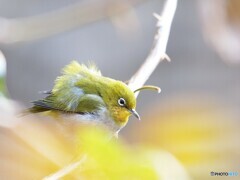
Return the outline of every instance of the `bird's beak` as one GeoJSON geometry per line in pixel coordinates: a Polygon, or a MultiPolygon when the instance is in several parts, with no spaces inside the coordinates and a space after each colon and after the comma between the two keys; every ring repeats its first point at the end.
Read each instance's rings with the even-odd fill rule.
{"type": "Polygon", "coordinates": [[[137,120],[140,120],[140,116],[139,115],[136,111],[135,109],[131,109],[129,110],[132,114],[133,115],[137,118],[139,119],[137,120]]]}

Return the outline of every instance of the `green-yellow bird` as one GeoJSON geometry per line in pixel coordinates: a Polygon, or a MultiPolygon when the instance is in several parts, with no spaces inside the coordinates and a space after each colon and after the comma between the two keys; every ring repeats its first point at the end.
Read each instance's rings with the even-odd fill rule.
{"type": "Polygon", "coordinates": [[[103,125],[111,131],[117,134],[126,124],[131,114],[140,120],[140,116],[136,111],[136,99],[134,93],[135,92],[142,89],[155,89],[159,90],[159,88],[152,86],[148,86],[137,89],[134,92],[123,82],[102,76],[100,71],[93,65],[89,66],[81,65],[77,62],[73,61],[63,69],[63,74],[55,80],[55,84],[52,90],[44,92],[44,93],[49,95],[43,99],[39,100],[33,102],[34,106],[28,110],[32,113],[47,112],[53,112],[67,120],[68,119],[83,123],[91,123],[103,125]]]}

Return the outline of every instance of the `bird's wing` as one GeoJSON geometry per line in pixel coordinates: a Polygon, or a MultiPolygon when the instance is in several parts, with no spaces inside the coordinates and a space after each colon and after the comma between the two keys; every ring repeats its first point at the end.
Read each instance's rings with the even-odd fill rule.
{"type": "Polygon", "coordinates": [[[101,72],[93,65],[88,66],[82,65],[75,61],[66,66],[63,70],[62,76],[59,76],[55,82],[54,88],[50,91],[43,92],[49,95],[46,98],[39,100],[33,102],[34,106],[28,110],[33,113],[41,112],[51,110],[56,110],[73,113],[93,113],[99,110],[100,107],[105,106],[103,99],[100,97],[93,81],[95,78],[101,76],[101,72]]]}
{"type": "Polygon", "coordinates": [[[33,102],[34,106],[28,110],[33,113],[35,113],[42,112],[50,110],[54,110],[71,113],[77,113],[81,114],[88,113],[97,113],[101,108],[106,106],[103,100],[100,96],[92,94],[85,94],[79,97],[66,94],[64,97],[62,97],[56,96],[52,94],[47,97],[43,99],[39,100],[33,102]]]}

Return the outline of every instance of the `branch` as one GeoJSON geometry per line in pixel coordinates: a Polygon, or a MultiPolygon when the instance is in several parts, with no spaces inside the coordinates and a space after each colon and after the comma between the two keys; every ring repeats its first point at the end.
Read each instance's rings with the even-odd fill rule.
{"type": "MultiPolygon", "coordinates": [[[[166,59],[170,62],[170,58],[166,55],[166,49],[170,32],[172,21],[176,10],[177,4],[177,0],[167,0],[165,3],[162,15],[160,17],[159,15],[154,13],[154,15],[157,19],[158,20],[157,25],[158,29],[156,34],[153,47],[150,53],[140,68],[131,78],[128,83],[128,85],[133,91],[143,86],[153,72],[157,66],[162,60],[166,59]]],[[[136,93],[137,97],[138,93],[136,93]]]]}
{"type": "Polygon", "coordinates": [[[79,166],[83,164],[85,161],[87,157],[87,155],[83,155],[83,157],[78,161],[72,163],[67,166],[66,166],[58,171],[48,176],[43,178],[43,180],[54,180],[63,178],[65,176],[76,169],[80,167],[79,166]]]}
{"type": "Polygon", "coordinates": [[[86,1],[75,3],[66,7],[50,12],[34,16],[8,19],[9,18],[0,17],[0,42],[5,43],[12,43],[24,41],[28,41],[46,37],[52,35],[72,29],[77,27],[83,25],[89,24],[105,18],[110,18],[118,15],[122,13],[130,10],[134,6],[147,0],[114,1],[104,0],[95,0],[93,1],[86,1]]]}

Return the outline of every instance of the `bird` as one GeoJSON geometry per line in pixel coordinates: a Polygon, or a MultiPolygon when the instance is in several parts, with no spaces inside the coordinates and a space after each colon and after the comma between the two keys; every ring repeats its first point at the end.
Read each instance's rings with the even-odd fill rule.
{"type": "Polygon", "coordinates": [[[140,120],[140,116],[136,110],[136,101],[135,92],[145,89],[154,89],[160,92],[160,88],[153,86],[144,86],[139,88],[134,91],[131,90],[126,83],[102,75],[100,71],[95,64],[83,65],[85,64],[80,64],[76,61],[73,61],[63,68],[61,76],[58,76],[51,91],[44,91],[41,93],[46,94],[45,98],[38,100],[32,102],[33,106],[27,110],[31,113],[47,113],[59,118],[60,117],[66,121],[74,121],[75,123],[92,124],[102,126],[106,128],[117,135],[120,130],[127,124],[130,114],[140,120]]]}

